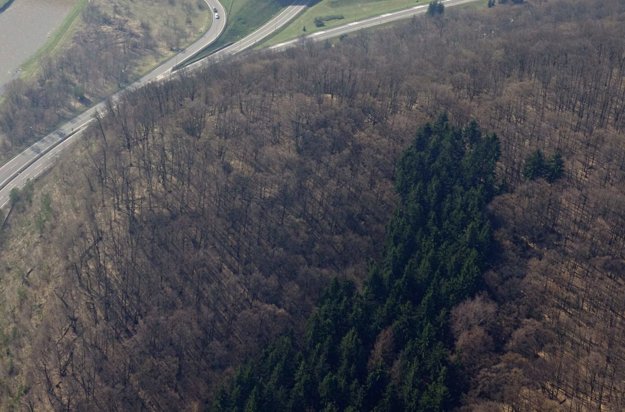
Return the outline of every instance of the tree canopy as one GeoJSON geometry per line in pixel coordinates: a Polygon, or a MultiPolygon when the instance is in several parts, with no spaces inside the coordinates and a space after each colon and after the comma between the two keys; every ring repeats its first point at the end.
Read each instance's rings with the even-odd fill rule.
{"type": "Polygon", "coordinates": [[[546,158],[540,149],[532,152],[526,160],[522,175],[528,180],[535,180],[539,178],[544,178],[549,182],[553,182],[563,176],[564,170],[564,162],[560,153],[558,152],[554,153],[551,157],[546,158]]]}
{"type": "Polygon", "coordinates": [[[423,125],[396,167],[396,188],[401,200],[389,225],[383,257],[371,270],[363,292],[359,293],[351,282],[336,280],[330,285],[309,322],[303,343],[289,336],[281,339],[266,350],[260,359],[251,362],[241,369],[230,388],[221,391],[213,407],[216,411],[237,410],[327,410],[420,410],[425,411],[448,410],[458,402],[463,386],[461,366],[449,356],[452,343],[448,323],[451,308],[477,292],[481,286],[481,274],[487,265],[492,247],[491,227],[484,209],[495,192],[494,167],[499,154],[499,144],[495,135],[483,135],[475,121],[463,129],[453,127],[444,114],[435,123],[423,125]]]}

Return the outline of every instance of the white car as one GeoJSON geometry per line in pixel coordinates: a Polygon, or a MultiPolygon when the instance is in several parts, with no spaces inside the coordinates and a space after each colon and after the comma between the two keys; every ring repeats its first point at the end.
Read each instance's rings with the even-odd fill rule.
{"type": "Polygon", "coordinates": [[[219,19],[219,14],[217,13],[215,13],[215,19],[219,19]]]}

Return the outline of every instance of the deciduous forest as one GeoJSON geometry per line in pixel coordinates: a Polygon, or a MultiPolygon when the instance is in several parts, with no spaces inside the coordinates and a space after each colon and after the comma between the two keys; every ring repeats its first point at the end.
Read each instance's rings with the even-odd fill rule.
{"type": "Polygon", "coordinates": [[[284,52],[256,52],[135,91],[108,105],[83,139],[43,179],[16,194],[0,230],[0,410],[66,410],[625,410],[625,308],[621,297],[625,274],[625,5],[621,0],[546,0],[476,9],[445,9],[443,13],[320,44],[305,43],[284,52]]]}

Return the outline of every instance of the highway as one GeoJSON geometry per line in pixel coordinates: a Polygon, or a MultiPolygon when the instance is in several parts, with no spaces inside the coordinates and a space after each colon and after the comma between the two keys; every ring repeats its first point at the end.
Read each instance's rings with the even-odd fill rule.
{"type": "MultiPolygon", "coordinates": [[[[22,188],[30,179],[35,179],[53,165],[56,159],[63,150],[79,137],[98,111],[104,111],[106,102],[101,102],[73,119],[28,148],[0,168],[0,209],[6,207],[10,200],[10,191],[14,188],[22,188]]],[[[205,0],[212,12],[213,7],[217,7],[220,19],[214,19],[210,29],[202,38],[179,54],[110,98],[114,101],[124,92],[137,89],[152,81],[162,81],[176,74],[171,69],[190,57],[216,40],[225,28],[227,16],[223,7],[217,0],[205,0]]],[[[204,66],[210,62],[220,60],[248,49],[287,24],[308,6],[306,4],[289,6],[256,31],[239,41],[214,53],[202,60],[186,66],[184,70],[195,70],[204,66]]],[[[427,11],[427,4],[408,9],[371,18],[326,30],[273,46],[271,50],[280,50],[295,46],[306,40],[320,41],[368,28],[423,14],[427,11]]],[[[447,0],[442,2],[448,7],[474,2],[479,0],[447,0]]]]}

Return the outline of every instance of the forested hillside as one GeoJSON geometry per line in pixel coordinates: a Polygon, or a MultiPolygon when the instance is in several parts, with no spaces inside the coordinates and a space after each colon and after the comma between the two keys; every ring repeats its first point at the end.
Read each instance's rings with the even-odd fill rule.
{"type": "Polygon", "coordinates": [[[625,5],[621,0],[550,0],[478,10],[446,10],[442,16],[420,18],[373,33],[361,33],[327,44],[304,44],[287,52],[250,55],[129,94],[101,115],[86,137],[39,183],[19,195],[2,229],[0,309],[0,409],[162,410],[242,407],[302,402],[314,409],[368,405],[439,410],[454,406],[468,410],[625,410],[625,330],[622,291],[625,274],[625,5]],[[255,374],[278,372],[274,381],[255,382],[255,374]],[[440,113],[448,113],[447,122],[435,121],[440,113]],[[496,145],[500,154],[492,173],[496,145]]]}

